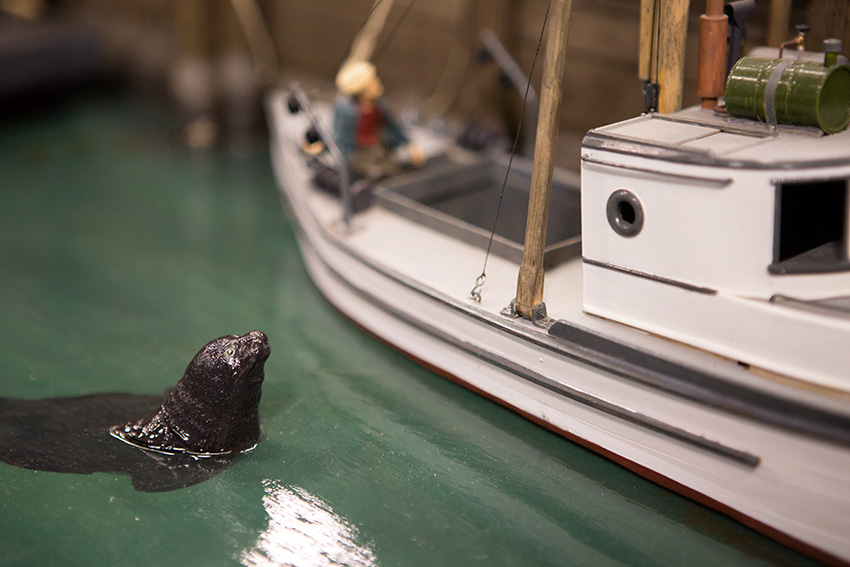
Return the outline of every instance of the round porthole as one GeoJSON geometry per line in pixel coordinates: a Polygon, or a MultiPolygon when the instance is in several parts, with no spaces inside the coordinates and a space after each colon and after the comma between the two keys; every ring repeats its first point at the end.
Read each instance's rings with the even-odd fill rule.
{"type": "Polygon", "coordinates": [[[612,193],[607,202],[606,209],[608,221],[613,230],[622,236],[627,237],[633,237],[640,233],[643,227],[644,219],[644,214],[642,206],[637,197],[629,191],[620,189],[612,193]]]}

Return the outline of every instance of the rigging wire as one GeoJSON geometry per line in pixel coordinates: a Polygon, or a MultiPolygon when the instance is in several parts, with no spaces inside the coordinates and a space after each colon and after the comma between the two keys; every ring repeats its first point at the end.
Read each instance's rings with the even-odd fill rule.
{"type": "MultiPolygon", "coordinates": [[[[660,54],[661,50],[660,41],[661,15],[660,0],[655,0],[653,4],[653,16],[652,45],[652,49],[654,52],[654,72],[651,76],[654,78],[654,82],[658,84],[658,75],[660,63],[660,54]]],[[[656,107],[658,103],[656,99],[656,107]]]]}
{"type": "Polygon", "coordinates": [[[352,40],[349,51],[348,60],[370,60],[374,51],[379,36],[383,30],[388,16],[392,10],[394,5],[394,0],[378,0],[367,15],[365,20],[352,40]]]}
{"type": "Polygon", "coordinates": [[[473,32],[472,27],[474,23],[475,7],[472,0],[464,0],[457,14],[457,29],[451,34],[454,39],[440,78],[435,89],[421,104],[421,115],[441,117],[445,115],[453,105],[465,84],[472,58],[473,49],[467,36],[473,32]]]}
{"type": "Polygon", "coordinates": [[[363,24],[361,24],[361,28],[364,27],[368,20],[378,7],[383,1],[384,0],[376,0],[364,20],[363,24]]]}
{"type": "Polygon", "coordinates": [[[548,3],[536,49],[530,69],[517,129],[504,179],[500,190],[496,213],[489,239],[488,245],[481,274],[476,280],[474,288],[470,291],[470,298],[479,303],[481,302],[481,290],[486,282],[486,269],[492,246],[501,210],[504,193],[510,173],[513,159],[517,149],[518,143],[522,130],[523,121],[526,109],[526,105],[535,66],[541,47],[551,6],[551,0],[548,3]]]}
{"type": "Polygon", "coordinates": [[[394,26],[382,44],[376,49],[372,59],[376,62],[386,50],[409,13],[417,0],[410,0],[399,18],[395,23],[394,26]]]}
{"type": "Polygon", "coordinates": [[[335,68],[339,70],[342,66],[351,56],[356,41],[361,33],[369,23],[370,19],[374,13],[382,3],[385,0],[375,0],[371,8],[359,26],[356,33],[352,37],[351,41],[348,48],[335,68]]]}

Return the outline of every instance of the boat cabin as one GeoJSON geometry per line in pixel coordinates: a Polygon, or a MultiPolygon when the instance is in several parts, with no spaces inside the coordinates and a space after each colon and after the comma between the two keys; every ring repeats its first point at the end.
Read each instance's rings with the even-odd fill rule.
{"type": "Polygon", "coordinates": [[[760,122],[738,119],[697,107],[669,115],[647,115],[590,131],[582,146],[582,205],[585,311],[618,321],[783,374],[805,377],[821,384],[846,389],[840,354],[850,338],[850,196],[850,130],[828,136],[816,128],[781,125],[775,130],[760,122]],[[811,367],[812,349],[824,351],[819,370],[811,367]]]}

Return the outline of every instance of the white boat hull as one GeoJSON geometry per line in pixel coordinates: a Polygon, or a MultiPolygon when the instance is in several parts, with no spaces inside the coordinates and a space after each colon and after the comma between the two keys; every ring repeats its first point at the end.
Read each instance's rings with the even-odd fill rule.
{"type": "MultiPolygon", "coordinates": [[[[592,345],[566,341],[527,321],[513,319],[498,313],[511,300],[516,264],[497,258],[490,260],[486,299],[478,305],[467,298],[483,255],[480,250],[376,207],[356,216],[350,231],[341,228],[339,207],[334,199],[311,188],[309,171],[298,149],[303,122],[286,114],[283,93],[268,101],[273,136],[272,153],[276,174],[294,220],[307,269],[320,291],[342,313],[370,333],[423,364],[648,477],[722,511],[767,534],[820,558],[850,560],[850,448],[846,443],[764,422],[755,417],[653,384],[650,370],[633,369],[594,350],[592,345]],[[459,276],[456,267],[466,266],[459,276]]],[[[557,314],[567,329],[629,345],[627,353],[650,351],[714,376],[729,372],[731,382],[739,385],[750,377],[733,363],[714,358],[625,327],[590,317],[581,312],[581,259],[563,265],[554,286],[572,287],[573,306],[557,314]]]]}

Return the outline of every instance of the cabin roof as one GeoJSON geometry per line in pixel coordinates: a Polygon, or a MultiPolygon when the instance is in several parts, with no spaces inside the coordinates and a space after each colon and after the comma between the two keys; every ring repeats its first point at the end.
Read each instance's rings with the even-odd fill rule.
{"type": "Polygon", "coordinates": [[[591,130],[584,138],[582,146],[587,149],[603,149],[619,153],[644,156],[650,158],[703,165],[753,169],[792,169],[831,166],[850,165],[850,129],[835,135],[826,135],[818,128],[780,125],[774,134],[766,124],[751,120],[734,118],[697,107],[693,107],[673,114],[649,114],[591,130]]]}

